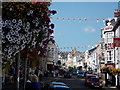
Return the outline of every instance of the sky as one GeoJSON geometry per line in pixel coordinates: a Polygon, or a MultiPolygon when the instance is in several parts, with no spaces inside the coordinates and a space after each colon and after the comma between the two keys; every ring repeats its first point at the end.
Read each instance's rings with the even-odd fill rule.
{"type": "MultiPolygon", "coordinates": [[[[118,2],[120,0],[52,0],[52,2],[118,2]]],[[[45,0],[41,0],[43,1],[45,1],[45,0]]],[[[40,0],[38,0],[40,1],[42,1],[40,0]]],[[[51,0],[47,0],[49,1],[51,0]]]]}
{"type": "Polygon", "coordinates": [[[51,19],[52,23],[56,24],[55,25],[54,32],[54,38],[59,48],[62,48],[61,51],[71,51],[70,47],[80,47],[76,49],[79,50],[77,51],[84,52],[85,50],[89,50],[97,44],[101,39],[101,28],[105,27],[104,26],[104,23],[102,19],[105,18],[106,20],[109,18],[113,18],[114,16],[114,10],[117,9],[118,9],[118,2],[53,2],[50,7],[51,10],[56,10],[57,12],[57,14],[53,15],[53,19],[51,19]],[[56,20],[56,18],[63,18],[67,19],[69,18],[73,20],[71,20],[64,20],[60,19],[56,20]],[[72,19],[74,18],[76,19],[81,18],[81,22],[78,20],[74,20],[72,19]],[[69,49],[64,49],[64,47],[69,47],[69,49]],[[97,18],[100,19],[98,22],[96,20],[97,18]],[[85,18],[87,19],[85,22],[85,18]]]}

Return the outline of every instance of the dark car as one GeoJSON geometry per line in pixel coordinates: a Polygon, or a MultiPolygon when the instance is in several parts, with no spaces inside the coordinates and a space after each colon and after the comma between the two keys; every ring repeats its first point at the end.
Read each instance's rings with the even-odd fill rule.
{"type": "Polygon", "coordinates": [[[73,74],[71,75],[77,75],[77,71],[75,71],[71,73],[73,74]]]}
{"type": "Polygon", "coordinates": [[[92,77],[89,84],[91,87],[95,87],[102,88],[103,84],[102,86],[102,83],[99,78],[92,77]]]}
{"type": "Polygon", "coordinates": [[[64,78],[71,78],[72,76],[72,74],[68,72],[67,71],[64,75],[64,78]]]}
{"type": "Polygon", "coordinates": [[[83,78],[85,76],[85,72],[84,71],[80,71],[77,73],[77,77],[79,77],[83,78]]]}
{"type": "Polygon", "coordinates": [[[85,85],[89,85],[90,83],[91,78],[93,77],[97,78],[97,76],[95,75],[87,75],[85,78],[85,85]]]}

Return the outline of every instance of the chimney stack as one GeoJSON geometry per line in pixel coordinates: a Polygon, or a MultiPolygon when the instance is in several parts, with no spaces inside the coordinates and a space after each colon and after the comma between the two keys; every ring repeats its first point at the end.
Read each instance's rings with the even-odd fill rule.
{"type": "Polygon", "coordinates": [[[120,16],[120,10],[116,9],[114,11],[114,16],[115,18],[120,16]]]}

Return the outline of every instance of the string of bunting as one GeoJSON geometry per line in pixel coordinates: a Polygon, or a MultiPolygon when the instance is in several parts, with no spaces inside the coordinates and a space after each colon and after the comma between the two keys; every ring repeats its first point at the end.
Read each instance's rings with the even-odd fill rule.
{"type": "Polygon", "coordinates": [[[93,46],[87,45],[89,46],[80,46],[68,47],[63,47],[59,48],[60,50],[65,49],[73,49],[86,48],[94,48],[94,46],[93,46]]]}
{"type": "Polygon", "coordinates": [[[48,51],[54,51],[56,49],[61,50],[65,49],[69,49],[73,50],[73,49],[86,48],[94,48],[96,46],[92,46],[88,45],[89,46],[78,46],[70,47],[66,47],[56,48],[48,49],[48,51]]]}
{"type": "Polygon", "coordinates": [[[79,21],[79,22],[83,21],[92,20],[96,20],[98,22],[102,20],[104,22],[106,21],[104,20],[109,20],[109,21],[113,19],[111,18],[68,18],[56,17],[57,18],[53,17],[50,17],[50,19],[58,20],[67,21],[79,21]]]}

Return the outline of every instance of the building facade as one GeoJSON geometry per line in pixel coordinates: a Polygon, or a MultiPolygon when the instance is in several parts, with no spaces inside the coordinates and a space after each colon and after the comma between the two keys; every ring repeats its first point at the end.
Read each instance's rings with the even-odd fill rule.
{"type": "MultiPolygon", "coordinates": [[[[120,10],[114,10],[114,19],[110,20],[106,20],[105,25],[105,26],[102,30],[102,38],[103,42],[101,43],[103,43],[103,47],[104,51],[103,51],[105,62],[105,66],[109,68],[111,67],[112,68],[119,69],[120,63],[119,64],[120,60],[118,59],[120,59],[119,55],[120,51],[119,46],[120,48],[119,44],[120,40],[120,31],[119,22],[120,24],[119,18],[120,14],[120,10]]],[[[105,81],[107,82],[108,79],[112,81],[112,85],[114,86],[118,86],[120,82],[120,78],[119,74],[117,75],[118,74],[114,75],[109,73],[106,73],[105,76],[105,81]]]]}
{"type": "MultiPolygon", "coordinates": [[[[120,18],[118,17],[117,21],[113,29],[114,35],[113,41],[113,45],[115,52],[114,51],[115,57],[115,67],[117,70],[120,69],[120,18]]],[[[120,74],[119,72],[117,76],[116,74],[116,86],[119,86],[120,88],[120,74]]]]}

